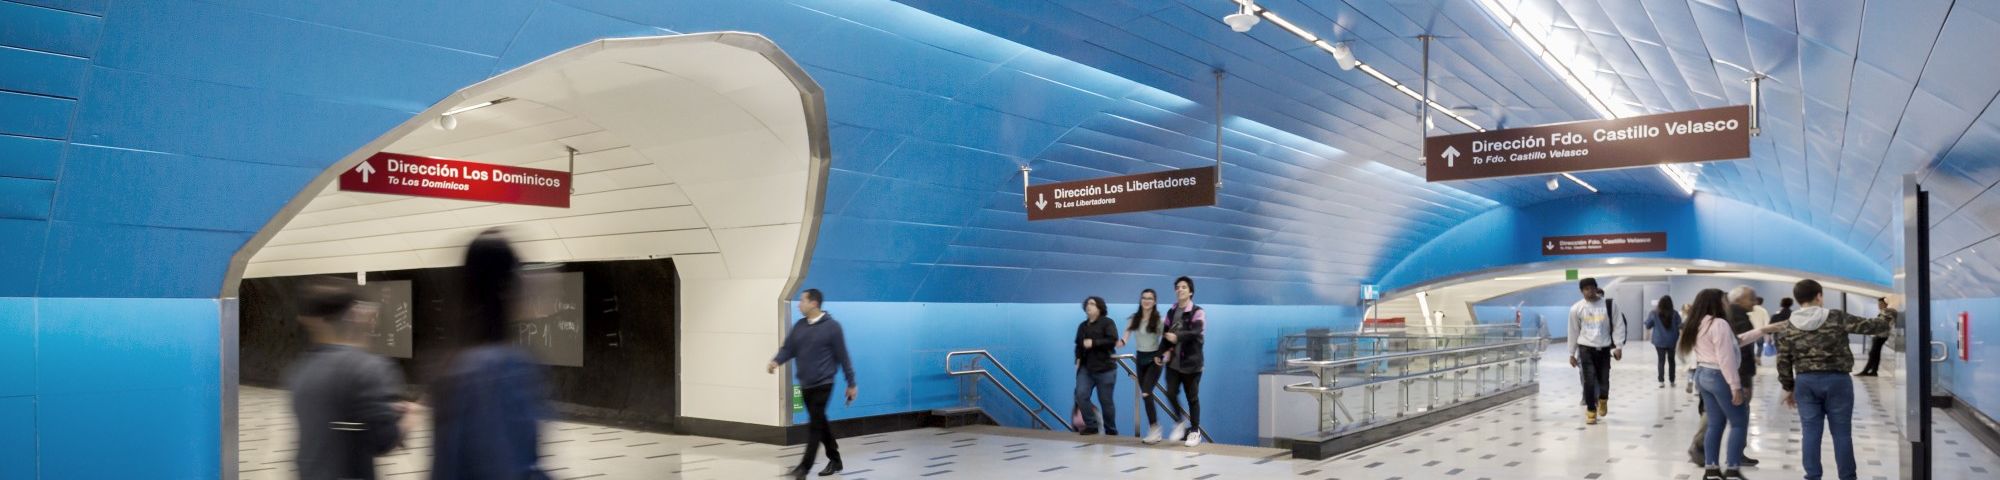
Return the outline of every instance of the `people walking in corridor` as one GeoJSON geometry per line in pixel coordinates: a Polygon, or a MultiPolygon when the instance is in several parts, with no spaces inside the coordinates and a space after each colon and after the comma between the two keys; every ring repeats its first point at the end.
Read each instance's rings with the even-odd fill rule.
{"type": "Polygon", "coordinates": [[[1175,440],[1183,440],[1187,447],[1197,446],[1204,441],[1200,428],[1201,408],[1199,395],[1204,363],[1205,312],[1194,301],[1195,285],[1191,278],[1182,275],[1174,283],[1178,303],[1169,312],[1166,332],[1163,336],[1166,352],[1165,375],[1168,400],[1176,416],[1185,419],[1176,423],[1170,437],[1175,440]],[[1181,407],[1180,398],[1184,388],[1187,407],[1184,413],[1181,407]]]}
{"type": "Polygon", "coordinates": [[[1740,467],[1744,464],[1743,452],[1747,441],[1748,393],[1738,367],[1745,360],[1741,347],[1752,344],[1767,334],[1765,330],[1754,329],[1743,334],[1735,334],[1727,319],[1728,312],[1722,301],[1723,291],[1708,288],[1698,294],[1689,318],[1693,320],[1685,324],[1677,345],[1679,354],[1693,354],[1697,365],[1694,380],[1706,408],[1702,462],[1706,470],[1704,479],[1741,479],[1740,467]],[[1725,433],[1729,434],[1726,449],[1722,439],[1725,433]]]}
{"type": "Polygon", "coordinates": [[[512,479],[547,479],[539,467],[540,423],[550,417],[542,368],[531,354],[514,344],[516,305],[522,294],[519,258],[497,228],[478,235],[467,248],[461,275],[465,310],[458,333],[467,339],[447,363],[444,372],[432,384],[436,400],[433,480],[512,479]]]}
{"type": "Polygon", "coordinates": [[[301,480],[376,479],[376,458],[395,449],[411,429],[409,412],[416,407],[400,398],[404,383],[399,370],[390,361],[368,352],[369,334],[375,325],[377,307],[372,303],[358,301],[353,285],[320,277],[299,290],[298,320],[314,345],[285,375],[298,432],[297,471],[301,480]]]}
{"type": "Polygon", "coordinates": [[[1579,368],[1582,385],[1582,405],[1586,411],[1586,424],[1597,424],[1598,418],[1608,414],[1611,363],[1613,359],[1622,359],[1623,338],[1618,335],[1612,302],[1605,298],[1595,278],[1583,278],[1578,285],[1582,298],[1570,308],[1568,331],[1570,351],[1569,363],[1574,368],[1579,368]]]}
{"type": "MultiPolygon", "coordinates": [[[[1888,342],[1893,329],[1869,336],[1868,358],[1864,367],[1856,376],[1863,376],[1872,377],[1878,375],[1881,361],[1881,353],[1884,345],[1888,342]]],[[[1888,297],[1878,299],[1878,312],[1892,312],[1888,297]]],[[[1898,322],[1891,321],[1892,325],[1898,322]]]]}
{"type": "Polygon", "coordinates": [[[774,373],[783,363],[795,361],[793,371],[809,417],[809,435],[799,465],[787,473],[794,478],[804,478],[815,462],[820,445],[825,446],[828,465],[818,474],[825,477],[837,474],[844,468],[835,435],[831,430],[826,411],[834,386],[836,372],[841,373],[846,383],[845,402],[851,406],[858,394],[855,373],[848,352],[841,324],[822,308],[824,297],[819,289],[805,289],[798,297],[797,308],[802,317],[795,321],[778,351],[767,367],[767,373],[774,373]]]}
{"type": "Polygon", "coordinates": [[[1120,343],[1125,343],[1127,338],[1135,348],[1134,363],[1136,368],[1137,384],[1148,424],[1142,443],[1155,444],[1162,440],[1162,428],[1158,423],[1154,394],[1162,369],[1161,347],[1164,330],[1162,317],[1157,306],[1157,293],[1151,288],[1141,291],[1138,309],[1129,317],[1125,332],[1125,339],[1121,339],[1120,343]]]}
{"type": "Polygon", "coordinates": [[[1784,404],[1797,409],[1802,423],[1802,461],[1806,480],[1822,479],[1821,449],[1825,431],[1831,429],[1838,475],[1841,480],[1853,480],[1857,478],[1851,431],[1854,402],[1853,381],[1848,373],[1854,366],[1854,357],[1848,346],[1848,335],[1880,335],[1888,333],[1898,315],[1883,299],[1878,316],[1866,318],[1823,307],[1823,288],[1816,280],[1807,279],[1796,283],[1793,294],[1802,304],[1782,332],[1777,367],[1780,383],[1785,391],[1784,404]]]}
{"type": "Polygon", "coordinates": [[[1677,383],[1676,374],[1676,356],[1674,350],[1682,320],[1680,313],[1676,310],[1671,296],[1662,296],[1654,310],[1648,312],[1645,325],[1651,332],[1651,341],[1656,350],[1657,358],[1657,377],[1661,389],[1677,383]]]}
{"type": "Polygon", "coordinates": [[[1074,404],[1080,412],[1085,425],[1079,433],[1083,435],[1095,435],[1099,433],[1101,420],[1103,433],[1113,436],[1118,434],[1116,427],[1115,387],[1117,383],[1117,366],[1112,358],[1120,341],[1115,322],[1105,317],[1106,307],[1102,297],[1090,296],[1082,303],[1086,318],[1078,325],[1074,341],[1076,372],[1075,377],[1074,404]],[[1089,397],[1094,390],[1097,395],[1099,408],[1094,408],[1089,397]]]}

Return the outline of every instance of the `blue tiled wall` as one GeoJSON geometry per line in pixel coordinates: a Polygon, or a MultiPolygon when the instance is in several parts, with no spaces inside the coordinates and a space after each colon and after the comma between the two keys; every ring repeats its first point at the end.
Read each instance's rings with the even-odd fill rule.
{"type": "Polygon", "coordinates": [[[2000,303],[2000,298],[1970,298],[1933,301],[1932,339],[1945,342],[1951,346],[1951,355],[1947,361],[1937,365],[1936,380],[1960,400],[1977,409],[1989,418],[2000,418],[2000,370],[1992,359],[2000,355],[2000,328],[2000,303]],[[1971,357],[1969,361],[1960,359],[1955,327],[1960,312],[1969,313],[1971,318],[1971,357]]]}
{"type": "MultiPolygon", "coordinates": [[[[1080,297],[1076,304],[1001,304],[828,301],[827,308],[843,323],[861,388],[855,405],[830,408],[833,418],[848,418],[960,406],[960,382],[945,373],[944,354],[954,350],[986,349],[1056,410],[1065,414],[1073,407],[1074,376],[1072,340],[1082,318],[1080,297]]],[[[1276,337],[1310,328],[1353,329],[1359,320],[1357,307],[1203,305],[1208,317],[1206,364],[1202,385],[1203,425],[1218,442],[1253,445],[1257,443],[1257,374],[1275,364],[1276,337]]],[[[1011,426],[1030,426],[1018,408],[998,392],[987,391],[980,405],[1011,426]]],[[[1122,376],[1117,393],[1121,433],[1130,434],[1134,383],[1122,376]]],[[[1121,331],[1135,304],[1108,303],[1121,331]]],[[[1095,289],[1092,293],[1113,295],[1112,289],[1095,289]]],[[[1132,353],[1129,345],[1119,353],[1132,353]]],[[[802,412],[794,420],[804,422],[802,412]]]]}
{"type": "Polygon", "coordinates": [[[216,452],[220,442],[220,376],[217,299],[0,298],[0,379],[0,424],[9,426],[0,430],[0,478],[57,478],[215,478],[221,473],[216,452]]]}

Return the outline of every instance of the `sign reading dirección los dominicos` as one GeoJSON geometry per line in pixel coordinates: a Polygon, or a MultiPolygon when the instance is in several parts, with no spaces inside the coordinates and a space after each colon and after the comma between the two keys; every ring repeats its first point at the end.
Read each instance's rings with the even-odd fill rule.
{"type": "Polygon", "coordinates": [[[340,176],[340,190],[346,191],[416,196],[565,208],[569,207],[571,174],[567,172],[488,164],[465,161],[379,152],[340,176]]]}
{"type": "Polygon", "coordinates": [[[1195,168],[1038,185],[1028,187],[1026,209],[1029,221],[1200,206],[1210,206],[1216,204],[1216,167],[1195,168]]]}
{"type": "Polygon", "coordinates": [[[1750,109],[1746,105],[1603,120],[1584,121],[1425,138],[1426,179],[1431,182],[1623,168],[1668,164],[1741,159],[1750,156],[1750,109]]]}

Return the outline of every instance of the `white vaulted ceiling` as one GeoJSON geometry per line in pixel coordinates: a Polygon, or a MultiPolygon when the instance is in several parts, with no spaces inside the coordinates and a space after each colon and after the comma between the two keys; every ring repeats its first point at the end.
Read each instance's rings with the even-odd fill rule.
{"type": "Polygon", "coordinates": [[[635,48],[578,47],[604,49],[577,61],[547,66],[532,65],[465,90],[447,110],[505,97],[515,99],[459,114],[457,129],[417,128],[382,151],[563,171],[571,169],[566,148],[576,149],[573,203],[569,209],[339,191],[337,183],[324,188],[250,260],[245,277],[332,273],[454,266],[462,261],[462,246],[479,231],[504,225],[526,261],[551,262],[673,257],[685,277],[783,277],[792,273],[807,192],[809,142],[799,89],[772,63],[756,53],[716,43],[684,43],[635,48]]]}

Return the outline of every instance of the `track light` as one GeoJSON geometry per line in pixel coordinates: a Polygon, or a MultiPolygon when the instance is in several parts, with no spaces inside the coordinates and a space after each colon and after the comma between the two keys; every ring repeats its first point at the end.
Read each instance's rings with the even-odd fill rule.
{"type": "Polygon", "coordinates": [[[1348,42],[1340,42],[1332,45],[1330,52],[1334,57],[1342,70],[1352,70],[1357,66],[1358,62],[1352,52],[1348,42]]]}
{"type": "Polygon", "coordinates": [[[1259,23],[1260,19],[1253,11],[1254,2],[1239,5],[1239,9],[1238,13],[1225,16],[1223,20],[1233,31],[1241,33],[1250,31],[1253,27],[1259,23]]]}

